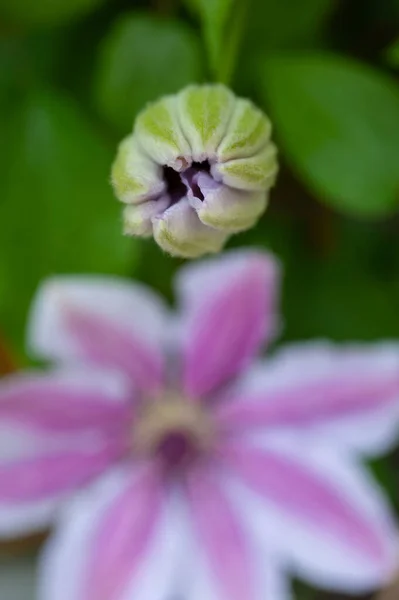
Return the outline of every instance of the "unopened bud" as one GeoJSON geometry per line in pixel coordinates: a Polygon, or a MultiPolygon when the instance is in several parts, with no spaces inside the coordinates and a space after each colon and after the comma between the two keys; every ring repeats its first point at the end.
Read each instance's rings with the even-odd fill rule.
{"type": "Polygon", "coordinates": [[[112,182],[117,197],[128,205],[124,213],[125,230],[127,234],[147,237],[152,236],[163,249],[173,255],[192,258],[208,253],[220,251],[230,234],[252,227],[266,208],[269,190],[275,181],[278,169],[275,145],[271,141],[271,124],[267,117],[248,100],[236,98],[230,90],[222,85],[188,86],[176,95],[164,97],[144,109],[137,117],[133,133],[121,143],[112,170],[112,182]]]}

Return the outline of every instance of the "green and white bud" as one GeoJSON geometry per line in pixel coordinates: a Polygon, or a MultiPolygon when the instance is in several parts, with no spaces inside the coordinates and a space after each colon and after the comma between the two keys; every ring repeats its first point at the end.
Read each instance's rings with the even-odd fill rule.
{"type": "Polygon", "coordinates": [[[121,142],[112,170],[112,182],[117,198],[128,205],[124,212],[125,234],[147,237],[152,236],[165,251],[173,255],[192,258],[221,250],[230,234],[252,227],[266,208],[269,191],[276,179],[278,169],[276,148],[271,140],[271,124],[268,118],[248,100],[237,98],[225,85],[189,86],[176,95],[164,97],[146,107],[137,117],[133,133],[121,142]]]}
{"type": "Polygon", "coordinates": [[[130,135],[121,142],[118,149],[117,155],[112,167],[111,178],[112,184],[118,199],[127,204],[138,204],[152,197],[157,197],[166,190],[166,184],[163,179],[162,167],[150,158],[138,147],[133,135],[130,135]]]}

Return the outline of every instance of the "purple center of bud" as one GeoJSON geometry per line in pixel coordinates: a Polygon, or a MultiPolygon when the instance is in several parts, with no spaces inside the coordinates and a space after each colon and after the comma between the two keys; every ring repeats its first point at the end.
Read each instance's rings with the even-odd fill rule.
{"type": "Polygon", "coordinates": [[[200,201],[204,201],[204,196],[198,184],[198,175],[201,173],[207,173],[210,177],[210,165],[207,160],[202,162],[193,162],[191,166],[179,173],[172,168],[167,166],[163,166],[163,176],[167,186],[167,192],[171,199],[173,205],[190,193],[200,201]]]}

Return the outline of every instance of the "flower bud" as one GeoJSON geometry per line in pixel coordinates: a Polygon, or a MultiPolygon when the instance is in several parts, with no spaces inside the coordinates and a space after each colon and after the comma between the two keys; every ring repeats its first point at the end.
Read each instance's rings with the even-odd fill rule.
{"type": "Polygon", "coordinates": [[[170,254],[189,258],[220,251],[230,234],[252,227],[266,208],[269,190],[275,182],[278,169],[276,148],[271,141],[271,124],[267,117],[248,100],[238,98],[224,85],[188,86],[178,94],[164,97],[146,107],[137,117],[133,133],[121,142],[112,170],[112,182],[116,196],[128,205],[124,212],[125,234],[147,237],[153,236],[157,243],[170,254]]]}

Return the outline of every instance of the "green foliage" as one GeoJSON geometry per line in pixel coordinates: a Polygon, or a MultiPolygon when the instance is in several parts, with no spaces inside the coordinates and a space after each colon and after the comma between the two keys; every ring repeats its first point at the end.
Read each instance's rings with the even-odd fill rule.
{"type": "Polygon", "coordinates": [[[270,49],[280,49],[295,46],[302,42],[306,42],[315,35],[320,35],[320,31],[324,23],[336,4],[335,0],[308,0],[302,3],[295,0],[250,0],[250,15],[247,28],[246,39],[250,44],[251,48],[261,54],[270,49]]]}
{"type": "Polygon", "coordinates": [[[95,99],[100,112],[113,125],[123,131],[131,130],[134,117],[147,102],[169,93],[174,93],[184,86],[201,78],[202,69],[199,42],[195,35],[188,26],[176,20],[167,20],[134,13],[122,17],[112,26],[103,42],[103,46],[98,60],[95,90],[95,99]]]}
{"type": "Polygon", "coordinates": [[[366,217],[381,216],[399,209],[399,86],[385,76],[357,62],[336,56],[319,54],[308,54],[301,56],[281,56],[268,59],[263,66],[261,74],[263,95],[269,102],[279,138],[291,164],[324,201],[344,212],[366,217]]]}
{"type": "Polygon", "coordinates": [[[30,26],[49,26],[67,21],[72,18],[82,15],[92,10],[101,4],[105,0],[0,0],[0,18],[6,22],[14,24],[30,26]]]}
{"type": "Polygon", "coordinates": [[[337,0],[306,0],[306,2],[298,2],[294,0],[249,0],[249,6],[242,49],[238,57],[239,62],[236,72],[236,81],[238,85],[242,85],[245,93],[253,94],[259,87],[259,64],[271,51],[304,48],[308,49],[323,41],[323,34],[337,0]]]}
{"type": "Polygon", "coordinates": [[[0,221],[2,228],[0,240],[1,272],[0,322],[15,339],[20,339],[27,310],[33,291],[42,278],[54,273],[91,271],[127,273],[134,257],[132,244],[120,234],[119,208],[113,198],[107,179],[113,152],[95,132],[75,105],[68,99],[59,94],[43,92],[31,94],[23,105],[15,110],[9,128],[9,140],[3,140],[3,166],[0,187],[0,221]]]}
{"type": "Polygon", "coordinates": [[[399,38],[392,44],[391,44],[386,52],[386,57],[389,64],[394,67],[399,67],[399,38]]]}
{"type": "MultiPolygon", "coordinates": [[[[287,262],[285,278],[284,311],[286,319],[285,338],[298,340],[324,337],[334,339],[338,341],[357,340],[371,341],[377,339],[399,337],[399,321],[396,308],[399,302],[399,286],[395,278],[395,269],[391,277],[385,278],[381,275],[382,265],[378,259],[378,246],[367,245],[367,252],[361,252],[357,246],[359,230],[353,225],[345,230],[336,232],[340,243],[326,256],[314,256],[309,252],[299,247],[290,256],[287,262]],[[295,293],[295,303],[291,300],[295,293]]],[[[377,240],[381,244],[381,236],[377,240]]]]}

